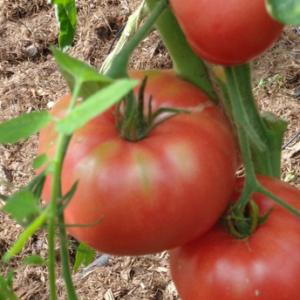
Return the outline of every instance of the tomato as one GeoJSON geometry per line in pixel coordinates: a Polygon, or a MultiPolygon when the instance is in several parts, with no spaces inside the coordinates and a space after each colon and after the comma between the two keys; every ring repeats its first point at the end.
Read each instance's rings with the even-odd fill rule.
{"type": "Polygon", "coordinates": [[[265,4],[265,0],[229,0],[225,2],[221,0],[207,1],[209,0],[169,0],[170,4],[179,23],[186,36],[188,42],[197,55],[208,62],[225,66],[231,66],[245,63],[257,57],[267,50],[279,37],[283,29],[284,25],[272,19],[266,10],[265,4]]]}
{"type": "MultiPolygon", "coordinates": [[[[300,219],[265,196],[260,194],[254,194],[253,198],[260,208],[260,214],[263,215],[273,208],[266,222],[258,227],[251,236],[243,240],[238,240],[229,235],[221,224],[217,224],[209,232],[192,242],[171,251],[170,258],[171,274],[182,300],[205,300],[209,299],[230,300],[251,299],[270,300],[295,300],[299,299],[300,267],[300,219]]],[[[300,210],[300,191],[288,184],[277,179],[264,176],[258,176],[261,184],[289,204],[300,210]]],[[[242,186],[243,180],[239,178],[237,186],[239,190],[242,186]]],[[[236,192],[235,197],[239,196],[236,192]]]]}
{"type": "MultiPolygon", "coordinates": [[[[73,197],[64,212],[66,224],[89,224],[102,220],[99,224],[86,227],[67,227],[68,232],[80,241],[101,252],[119,255],[139,255],[158,252],[189,242],[210,229],[225,209],[235,185],[236,157],[236,144],[226,117],[209,99],[203,92],[169,72],[153,71],[144,72],[136,71],[131,73],[131,77],[141,79],[147,74],[148,78],[145,93],[145,108],[151,95],[153,112],[161,107],[172,107],[189,109],[191,114],[182,113],[164,122],[153,129],[147,137],[136,142],[130,142],[121,138],[115,124],[114,107],[108,110],[92,120],[74,134],[66,154],[62,172],[62,190],[64,194],[69,190],[74,182],[79,180],[78,187],[73,197]]],[[[41,131],[40,135],[39,154],[46,153],[52,158],[56,146],[57,135],[52,124],[41,131]]],[[[51,114],[57,118],[65,115],[70,96],[59,101],[53,108],[51,114]]],[[[43,194],[44,201],[50,201],[51,178],[47,178],[43,194]]]]}

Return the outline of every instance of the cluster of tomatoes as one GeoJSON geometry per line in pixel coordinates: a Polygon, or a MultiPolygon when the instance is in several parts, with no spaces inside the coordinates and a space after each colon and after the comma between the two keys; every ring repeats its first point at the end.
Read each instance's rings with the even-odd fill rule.
{"type": "MultiPolygon", "coordinates": [[[[266,221],[249,237],[239,240],[230,235],[224,226],[218,221],[231,201],[237,201],[244,179],[235,179],[238,166],[237,144],[226,116],[202,91],[177,77],[172,71],[147,71],[132,71],[129,77],[139,79],[148,78],[144,93],[145,114],[165,107],[185,110],[189,112],[179,114],[159,124],[145,138],[134,142],[125,140],[121,137],[115,121],[116,110],[115,106],[95,118],[74,134],[67,152],[62,173],[62,192],[66,194],[77,180],[77,190],[64,212],[66,223],[75,225],[67,228],[70,234],[98,251],[116,255],[141,255],[170,250],[170,264],[172,277],[182,300],[246,299],[277,300],[298,300],[298,284],[300,276],[300,220],[265,196],[258,194],[252,196],[258,207],[261,215],[270,212],[266,221]]],[[[204,60],[225,66],[231,66],[247,62],[264,52],[280,35],[283,26],[269,17],[264,6],[264,0],[243,1],[239,0],[222,1],[188,0],[170,0],[171,6],[192,48],[204,60]]],[[[258,176],[260,183],[287,203],[300,210],[300,192],[291,186],[274,178],[258,176]]],[[[57,133],[52,124],[41,131],[39,152],[53,156],[56,147],[57,133]]],[[[71,96],[67,96],[57,103],[51,112],[54,117],[59,118],[65,116],[71,96]]],[[[45,200],[49,201],[52,176],[48,176],[43,193],[45,200]]],[[[134,91],[138,98],[139,86],[134,91]]]]}

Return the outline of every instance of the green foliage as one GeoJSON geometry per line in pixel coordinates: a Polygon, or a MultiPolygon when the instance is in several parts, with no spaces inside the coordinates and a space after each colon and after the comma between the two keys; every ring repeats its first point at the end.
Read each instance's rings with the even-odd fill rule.
{"type": "Polygon", "coordinates": [[[7,275],[7,279],[2,276],[0,276],[0,300],[18,300],[17,296],[14,294],[13,289],[13,272],[11,269],[7,275]]]}
{"type": "Polygon", "coordinates": [[[64,53],[70,47],[73,42],[75,35],[77,22],[76,13],[76,7],[75,0],[53,0],[49,2],[55,5],[56,15],[57,20],[59,24],[60,33],[59,36],[59,44],[60,48],[64,53]]]}
{"type": "Polygon", "coordinates": [[[269,87],[273,88],[278,86],[279,87],[283,84],[284,80],[284,78],[278,74],[275,74],[275,75],[266,79],[262,78],[260,80],[258,86],[258,88],[269,87]]]}
{"type": "Polygon", "coordinates": [[[45,261],[40,255],[33,255],[28,257],[27,257],[23,259],[23,262],[26,264],[45,265],[49,264],[45,261]]]}
{"type": "Polygon", "coordinates": [[[108,84],[112,83],[112,79],[111,79],[100,74],[86,63],[85,63],[67,55],[58,50],[51,46],[51,49],[58,65],[59,65],[61,72],[65,79],[72,93],[74,90],[75,84],[82,84],[79,94],[79,96],[86,98],[90,96],[108,84]]]}
{"type": "MultiPolygon", "coordinates": [[[[63,271],[69,299],[76,299],[69,270],[65,231],[63,211],[76,191],[77,181],[66,195],[61,195],[60,178],[64,155],[71,135],[76,130],[128,95],[137,84],[137,80],[123,79],[127,74],[127,65],[129,57],[140,42],[156,24],[171,55],[176,73],[186,80],[199,87],[216,101],[216,96],[213,85],[208,77],[207,67],[191,50],[166,0],[147,0],[150,10],[155,11],[146,22],[137,35],[133,36],[124,51],[119,54],[113,62],[109,74],[111,78],[104,76],[87,64],[64,54],[73,42],[76,30],[76,0],[49,0],[55,7],[60,30],[59,45],[62,52],[52,47],[52,52],[73,95],[72,105],[79,96],[85,99],[76,107],[71,105],[66,117],[56,121],[55,127],[63,141],[58,148],[55,158],[50,161],[46,155],[39,156],[34,162],[33,167],[38,168],[49,162],[50,164],[45,172],[53,173],[53,199],[50,204],[43,209],[39,206],[40,197],[45,180],[45,173],[40,174],[29,184],[27,188],[16,193],[9,199],[3,196],[7,201],[2,210],[10,215],[26,228],[12,247],[2,258],[6,262],[21,251],[24,245],[37,229],[49,223],[49,261],[45,261],[40,255],[34,255],[24,259],[25,264],[47,265],[49,269],[50,287],[50,298],[55,300],[55,261],[54,240],[55,226],[60,226],[60,237],[63,271]],[[122,78],[116,81],[112,78],[122,78]]],[[[255,178],[255,173],[265,173],[276,177],[278,172],[273,170],[280,169],[280,155],[283,136],[287,123],[269,114],[260,115],[257,111],[251,89],[249,64],[233,68],[227,68],[228,87],[224,82],[221,90],[226,94],[228,111],[232,113],[237,129],[246,169],[247,180],[238,209],[243,210],[252,192],[259,192],[267,195],[275,201],[299,216],[299,212],[294,210],[259,185],[255,178]]],[[[0,124],[0,144],[15,143],[36,133],[51,122],[54,121],[49,112],[33,112],[0,124]]],[[[296,25],[300,23],[300,0],[266,0],[267,9],[273,17],[283,23],[296,25]]],[[[17,298],[13,292],[13,271],[10,271],[5,278],[0,275],[0,300],[16,300],[17,298]]],[[[77,250],[74,272],[82,265],[87,266],[93,259],[95,252],[82,242],[77,250]]],[[[277,74],[272,77],[260,80],[259,87],[280,87],[283,81],[282,77],[277,74]]],[[[286,175],[285,181],[293,180],[295,175],[291,172],[286,175]]],[[[253,209],[258,216],[258,210],[254,203],[253,209]]]]}
{"type": "Polygon", "coordinates": [[[39,199],[34,196],[30,191],[26,190],[21,190],[13,195],[5,205],[3,208],[3,211],[11,215],[12,218],[16,219],[18,223],[24,225],[28,220],[28,219],[37,214],[41,211],[38,205],[39,203],[39,199]]]}
{"type": "Polygon", "coordinates": [[[282,180],[286,182],[290,182],[294,181],[295,177],[296,179],[295,172],[294,170],[289,170],[284,179],[282,180]]]}
{"type": "Polygon", "coordinates": [[[5,144],[11,143],[15,143],[23,139],[27,139],[32,135],[36,133],[52,121],[50,114],[46,110],[41,112],[33,112],[26,114],[21,115],[21,116],[16,118],[0,124],[0,143],[5,144]]]}
{"type": "Polygon", "coordinates": [[[37,169],[43,166],[48,160],[48,158],[46,154],[43,154],[35,158],[33,164],[33,168],[37,169]]]}
{"type": "Polygon", "coordinates": [[[81,127],[85,124],[90,120],[109,108],[114,104],[120,100],[130,92],[134,86],[138,84],[138,80],[122,79],[113,83],[92,95],[87,100],[76,106],[68,116],[61,120],[56,123],[56,130],[67,135],[71,134],[77,129],[81,127]]]}
{"type": "MultiPolygon", "coordinates": [[[[72,186],[70,190],[63,196],[61,197],[60,201],[60,205],[57,211],[58,216],[63,214],[63,211],[67,205],[68,205],[76,191],[78,183],[78,181],[76,181],[72,186]]],[[[63,223],[62,225],[64,226],[63,223]]]]}
{"type": "Polygon", "coordinates": [[[287,24],[300,25],[300,0],[266,0],[266,6],[269,13],[277,20],[282,23],[287,24]]]}
{"type": "Polygon", "coordinates": [[[95,250],[92,249],[86,245],[82,243],[80,243],[76,253],[76,258],[74,266],[74,272],[75,274],[81,265],[82,265],[85,267],[92,261],[95,254],[95,250]]]}

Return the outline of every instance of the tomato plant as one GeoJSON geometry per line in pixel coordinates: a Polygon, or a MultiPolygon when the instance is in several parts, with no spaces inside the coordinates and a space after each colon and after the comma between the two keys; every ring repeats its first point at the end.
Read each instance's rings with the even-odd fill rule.
{"type": "MultiPolygon", "coordinates": [[[[279,0],[228,1],[225,7],[222,1],[189,0],[183,1],[169,0],[184,31],[180,27],[167,0],[146,0],[147,8],[140,7],[133,18],[128,18],[123,37],[137,29],[137,19],[141,20],[144,9],[150,9],[149,17],[131,38],[119,39],[120,46],[106,62],[105,74],[101,74],[86,64],[52,48],[52,52],[70,89],[72,96],[67,96],[57,103],[50,113],[34,111],[0,124],[0,144],[10,144],[27,138],[41,129],[39,154],[47,153],[48,157],[41,155],[33,162],[38,174],[28,185],[11,197],[0,195],[6,201],[3,210],[25,228],[9,251],[2,256],[3,262],[7,262],[20,251],[31,236],[41,227],[47,226],[48,252],[47,259],[34,255],[25,262],[47,265],[49,273],[49,299],[56,300],[56,245],[55,234],[59,232],[61,270],[69,300],[77,300],[71,272],[66,230],[81,241],[102,252],[125,255],[139,255],[179,247],[171,251],[171,269],[174,280],[183,299],[296,299],[299,253],[299,221],[282,207],[299,217],[299,191],[274,179],[255,175],[262,174],[280,179],[280,155],[286,123],[270,113],[259,114],[252,91],[250,60],[264,52],[280,35],[283,25],[275,21],[267,14],[264,3],[275,18],[284,23],[297,25],[300,10],[297,1],[284,5],[279,0]],[[174,72],[142,71],[131,72],[131,77],[143,80],[141,86],[132,90],[138,81],[129,79],[127,68],[130,56],[155,26],[171,56],[174,72]],[[245,186],[239,178],[237,187],[240,191],[238,202],[231,207],[227,223],[236,235],[245,224],[252,234],[245,240],[231,237],[220,224],[214,225],[227,205],[236,182],[235,173],[237,164],[235,135],[237,139],[245,171],[245,186]],[[252,193],[262,215],[273,208],[265,224],[254,227],[256,205],[249,198],[252,193]],[[202,61],[201,57],[208,61],[225,66],[219,69],[202,61]],[[211,101],[223,108],[231,122],[231,127],[225,116],[211,101]],[[50,205],[39,206],[41,195],[50,205]],[[81,103],[75,102],[81,97],[87,100],[81,103]],[[241,218],[247,213],[253,218],[241,218]],[[149,81],[143,81],[146,74],[149,81]]],[[[50,0],[55,6],[60,28],[59,46],[64,51],[72,45],[75,36],[77,7],[75,0],[50,0]]],[[[13,270],[6,278],[0,276],[3,294],[15,299],[12,288],[13,270]]],[[[84,261],[87,265],[92,257],[88,254],[83,260],[76,260],[77,267],[84,261]]],[[[82,244],[77,248],[81,257],[88,246],[82,244]]]]}
{"type": "MultiPolygon", "coordinates": [[[[203,92],[188,83],[181,80],[171,72],[151,71],[146,72],[136,71],[131,73],[131,77],[141,79],[147,74],[148,78],[144,95],[146,111],[148,107],[148,99],[152,97],[152,111],[165,107],[188,109],[191,113],[182,113],[158,125],[144,139],[134,142],[130,142],[121,138],[115,123],[115,112],[113,108],[98,116],[76,132],[72,138],[64,163],[62,173],[62,190],[64,194],[69,190],[74,182],[80,180],[74,196],[64,211],[66,224],[86,224],[87,227],[68,227],[67,230],[77,239],[102,252],[122,255],[137,255],[157,252],[172,248],[188,242],[207,231],[217,220],[227,205],[235,183],[236,159],[236,144],[225,116],[209,99],[203,92]],[[87,225],[101,220],[99,224],[91,226],[87,225]]],[[[52,124],[41,131],[40,138],[39,153],[46,153],[52,158],[56,145],[57,134],[52,124]]],[[[61,118],[66,112],[70,97],[66,97],[55,105],[51,113],[57,118],[61,118]]],[[[49,201],[51,182],[48,177],[44,188],[43,196],[45,200],[49,201]]]]}
{"type": "MultiPolygon", "coordinates": [[[[260,299],[264,300],[275,299],[285,299],[294,300],[299,299],[298,288],[300,273],[300,219],[265,196],[260,194],[255,194],[251,197],[258,205],[262,216],[272,209],[265,223],[259,225],[255,232],[246,239],[238,240],[231,236],[221,224],[216,224],[212,230],[193,242],[171,251],[170,262],[172,276],[182,300],[220,299],[224,300],[229,299],[233,300],[244,299],[260,299]]],[[[300,191],[288,184],[274,178],[263,176],[258,176],[259,182],[270,191],[297,209],[300,210],[300,191]]],[[[243,185],[243,179],[239,178],[237,182],[237,190],[241,189],[243,185]]],[[[240,196],[237,191],[234,196],[235,200],[240,196]]]]}
{"type": "Polygon", "coordinates": [[[226,1],[226,5],[222,0],[209,1],[205,0],[188,0],[184,1],[176,0],[169,1],[179,23],[182,28],[191,47],[201,58],[209,62],[225,66],[231,66],[245,63],[259,56],[265,51],[277,40],[281,33],[284,25],[271,18],[267,12],[264,0],[243,1],[237,0],[226,1]]]}

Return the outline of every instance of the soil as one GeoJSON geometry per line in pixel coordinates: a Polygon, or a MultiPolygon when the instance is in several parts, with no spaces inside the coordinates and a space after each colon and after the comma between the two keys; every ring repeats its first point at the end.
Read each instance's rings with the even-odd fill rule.
{"type": "MultiPolygon", "coordinates": [[[[59,99],[69,91],[48,48],[52,44],[57,45],[58,30],[53,7],[45,0],[0,0],[0,87],[0,122],[6,121],[23,113],[48,109],[59,99]]],[[[155,255],[139,257],[109,257],[105,265],[91,268],[87,271],[81,268],[74,276],[74,283],[80,299],[175,300],[180,299],[171,280],[168,268],[168,252],[155,255]]],[[[256,99],[261,111],[270,111],[290,122],[285,137],[285,142],[289,141],[300,128],[299,110],[300,106],[300,98],[295,97],[300,85],[300,37],[293,28],[287,26],[277,43],[264,55],[252,63],[253,69],[253,88],[256,99]]],[[[141,1],[135,0],[78,0],[78,28],[73,46],[69,50],[69,54],[87,62],[99,70],[115,35],[141,1]]],[[[1,266],[0,274],[5,276],[10,268],[15,268],[14,283],[14,290],[19,299],[34,300],[49,299],[47,280],[47,268],[40,266],[22,266],[22,259],[30,255],[39,254],[46,258],[47,250],[47,234],[41,230],[33,235],[24,248],[9,264],[1,266]]],[[[37,135],[14,145],[0,145],[0,180],[10,182],[10,186],[0,184],[0,193],[9,195],[28,183],[33,177],[32,161],[36,156],[38,136],[37,135]]],[[[129,67],[135,69],[169,69],[173,65],[157,33],[153,32],[142,43],[132,57],[129,67]]],[[[285,148],[282,159],[282,179],[300,188],[300,136],[285,148]]],[[[0,211],[0,258],[8,250],[22,231],[21,227],[0,211]]],[[[58,275],[57,284],[58,299],[67,299],[63,281],[58,275]]],[[[57,272],[60,272],[59,248],[57,248],[57,272]]],[[[71,263],[74,263],[75,250],[70,248],[71,263]]],[[[102,253],[97,253],[96,258],[101,257],[102,253]]]]}

